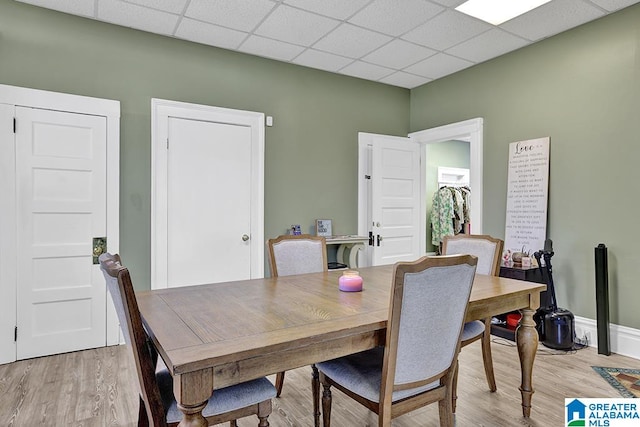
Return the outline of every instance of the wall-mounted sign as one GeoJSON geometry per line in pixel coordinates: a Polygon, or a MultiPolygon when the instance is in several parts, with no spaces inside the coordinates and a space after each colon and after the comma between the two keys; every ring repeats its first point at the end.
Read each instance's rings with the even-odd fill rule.
{"type": "Polygon", "coordinates": [[[532,255],[536,251],[543,249],[546,236],[548,193],[549,161],[549,137],[509,143],[508,185],[507,194],[505,236],[504,251],[528,253],[532,255]]]}

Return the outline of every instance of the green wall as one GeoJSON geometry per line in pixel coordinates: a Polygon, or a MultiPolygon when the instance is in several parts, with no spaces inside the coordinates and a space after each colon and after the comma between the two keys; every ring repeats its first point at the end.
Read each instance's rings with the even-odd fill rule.
{"type": "Polygon", "coordinates": [[[438,167],[470,168],[470,142],[450,140],[426,145],[426,169],[425,184],[427,208],[426,246],[427,252],[435,252],[435,247],[431,242],[431,223],[430,218],[432,210],[432,205],[431,201],[438,188],[438,167]]]}
{"type": "Polygon", "coordinates": [[[397,135],[477,117],[484,117],[484,232],[503,238],[506,200],[507,148],[510,142],[544,136],[551,137],[551,158],[548,235],[555,241],[554,273],[560,305],[580,316],[595,318],[593,247],[602,241],[609,247],[611,322],[640,329],[640,312],[636,307],[640,295],[636,221],[640,207],[634,184],[639,181],[640,123],[640,4],[512,53],[410,91],[402,89],[133,30],[6,0],[0,0],[0,83],[119,100],[121,104],[121,253],[131,267],[139,289],[149,288],[150,252],[150,101],[152,97],[263,112],[274,117],[275,126],[266,130],[265,239],[283,233],[292,222],[310,227],[316,217],[333,218],[336,233],[353,233],[357,228],[357,131],[397,135]]]}
{"type": "Polygon", "coordinates": [[[121,104],[121,240],[120,251],[132,271],[137,289],[150,288],[150,99],[158,98],[261,112],[274,117],[274,126],[265,129],[265,239],[284,233],[291,224],[300,224],[308,230],[317,218],[332,218],[336,234],[347,234],[357,232],[357,135],[358,131],[407,136],[409,124],[409,90],[293,65],[120,27],[6,0],[0,0],[0,83],[32,88],[119,100],[121,104]]]}
{"type": "Polygon", "coordinates": [[[411,91],[410,128],[414,131],[477,117],[484,117],[484,233],[504,238],[508,146],[509,142],[550,136],[550,179],[547,234],[554,242],[553,272],[560,306],[569,308],[574,314],[592,319],[596,317],[595,296],[594,247],[604,242],[608,249],[611,322],[640,329],[640,299],[637,219],[640,215],[640,202],[636,186],[640,179],[640,31],[640,4],[488,62],[425,85],[411,91]]]}

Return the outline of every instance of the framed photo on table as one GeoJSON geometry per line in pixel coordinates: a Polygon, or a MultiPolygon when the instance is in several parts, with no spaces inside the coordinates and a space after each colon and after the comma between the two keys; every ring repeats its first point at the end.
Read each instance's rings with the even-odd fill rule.
{"type": "Polygon", "coordinates": [[[321,236],[328,237],[333,235],[332,232],[332,220],[328,219],[317,219],[316,222],[316,234],[317,236],[321,236]]]}

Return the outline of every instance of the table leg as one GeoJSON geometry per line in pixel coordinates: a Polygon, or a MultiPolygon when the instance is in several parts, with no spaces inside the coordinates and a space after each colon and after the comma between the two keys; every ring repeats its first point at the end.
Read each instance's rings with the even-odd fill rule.
{"type": "Polygon", "coordinates": [[[205,408],[208,402],[201,403],[202,404],[194,406],[186,406],[178,404],[178,407],[183,414],[183,418],[178,425],[178,427],[207,427],[208,423],[202,414],[203,409],[205,408]]]}
{"type": "Polygon", "coordinates": [[[320,390],[319,373],[317,368],[314,363],[312,366],[312,385],[313,403],[314,423],[314,427],[320,427],[320,411],[319,406],[320,400],[320,396],[319,392],[320,390]]]}
{"type": "Polygon", "coordinates": [[[212,368],[197,371],[174,376],[173,389],[178,407],[183,414],[183,418],[178,425],[180,427],[206,427],[208,424],[202,413],[207,404],[213,389],[213,381],[212,368]]]}
{"type": "Polygon", "coordinates": [[[527,419],[530,415],[531,409],[531,401],[534,390],[532,384],[532,373],[534,360],[538,345],[538,335],[533,318],[534,310],[530,309],[520,309],[522,316],[519,325],[516,330],[516,340],[521,368],[521,384],[520,388],[522,399],[523,416],[527,419]]]}

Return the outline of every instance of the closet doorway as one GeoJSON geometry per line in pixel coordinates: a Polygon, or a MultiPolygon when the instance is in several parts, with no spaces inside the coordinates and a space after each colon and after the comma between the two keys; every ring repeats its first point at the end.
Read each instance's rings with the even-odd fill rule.
{"type": "MultiPolygon", "coordinates": [[[[419,251],[414,258],[427,254],[427,206],[431,200],[427,200],[426,189],[426,171],[427,145],[449,141],[468,141],[471,197],[471,226],[474,234],[482,234],[483,192],[483,118],[475,118],[467,120],[420,131],[409,134],[408,138],[396,137],[400,141],[409,141],[418,145],[420,154],[420,187],[416,196],[420,211],[416,226],[418,231],[419,251]]],[[[374,180],[370,179],[371,161],[367,146],[376,143],[377,138],[372,134],[367,134],[366,141],[359,137],[358,215],[358,234],[367,236],[372,229],[371,209],[374,180]]],[[[377,265],[373,253],[378,246],[368,246],[360,258],[359,265],[377,265]]],[[[376,135],[381,138],[389,138],[384,135],[376,135]]],[[[382,235],[381,246],[386,236],[382,235]]],[[[373,245],[378,245],[376,240],[373,245]]]]}

